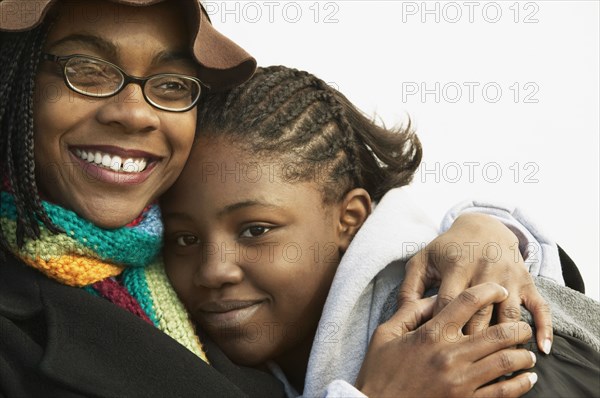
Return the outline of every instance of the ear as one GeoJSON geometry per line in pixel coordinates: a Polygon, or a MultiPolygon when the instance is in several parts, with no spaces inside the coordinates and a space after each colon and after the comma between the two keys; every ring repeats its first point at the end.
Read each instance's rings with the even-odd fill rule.
{"type": "Polygon", "coordinates": [[[353,238],[365,221],[368,216],[371,212],[371,198],[367,191],[361,188],[354,188],[345,195],[340,204],[339,223],[339,248],[342,253],[345,252],[353,238]]]}

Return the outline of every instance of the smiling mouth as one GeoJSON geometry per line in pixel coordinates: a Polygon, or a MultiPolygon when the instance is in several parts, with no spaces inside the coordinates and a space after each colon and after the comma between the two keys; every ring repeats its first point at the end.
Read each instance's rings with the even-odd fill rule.
{"type": "Polygon", "coordinates": [[[250,319],[254,314],[265,302],[263,299],[259,301],[216,302],[210,303],[201,307],[197,314],[208,324],[222,328],[227,328],[236,326],[250,319]]]}
{"type": "Polygon", "coordinates": [[[131,173],[140,173],[144,171],[152,160],[150,157],[124,157],[111,153],[103,151],[81,148],[72,148],[71,152],[79,158],[102,168],[116,172],[131,173]]]}

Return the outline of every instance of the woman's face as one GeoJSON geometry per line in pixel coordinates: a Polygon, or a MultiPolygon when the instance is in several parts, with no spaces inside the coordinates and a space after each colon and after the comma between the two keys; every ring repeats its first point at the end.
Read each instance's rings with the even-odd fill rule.
{"type": "MultiPolygon", "coordinates": [[[[42,61],[36,80],[34,112],[36,179],[43,198],[72,210],[100,227],[113,228],[127,224],[172,184],[181,171],[188,156],[195,132],[196,109],[180,113],[158,110],[145,101],[139,85],[130,84],[116,96],[101,99],[84,96],[72,91],[64,84],[60,65],[49,61],[42,61]],[[109,167],[120,160],[132,167],[115,171],[109,167]],[[96,163],[97,158],[106,159],[109,166],[96,163]]],[[[196,67],[190,52],[185,16],[180,9],[167,2],[148,7],[128,7],[103,1],[84,1],[60,6],[58,19],[52,27],[46,41],[44,52],[59,56],[83,54],[101,58],[117,65],[130,75],[144,77],[159,73],[177,73],[196,76],[196,67]]]]}
{"type": "Polygon", "coordinates": [[[256,365],[275,358],[282,367],[298,356],[308,354],[328,291],[340,259],[339,206],[324,204],[318,181],[292,182],[280,176],[287,165],[283,161],[263,162],[254,155],[234,147],[222,140],[202,140],[195,148],[179,180],[160,200],[165,224],[165,240],[164,257],[167,273],[178,294],[196,321],[235,363],[249,365],[256,365]]]}

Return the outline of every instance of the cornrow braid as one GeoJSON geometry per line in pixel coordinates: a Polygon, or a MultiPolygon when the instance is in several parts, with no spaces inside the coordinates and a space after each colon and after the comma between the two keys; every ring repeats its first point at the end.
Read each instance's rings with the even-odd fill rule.
{"type": "Polygon", "coordinates": [[[308,180],[316,175],[318,171],[326,170],[327,178],[322,187],[324,202],[329,203],[340,200],[349,190],[358,187],[365,188],[376,202],[390,189],[409,184],[422,158],[422,147],[409,122],[407,126],[391,129],[380,127],[351,104],[346,97],[320,79],[306,72],[282,66],[272,66],[258,69],[248,82],[227,92],[209,93],[201,98],[198,108],[198,139],[227,136],[232,143],[241,145],[257,154],[298,162],[302,167],[294,170],[298,181],[308,180]]]}
{"type": "MultiPolygon", "coordinates": [[[[40,232],[39,221],[52,232],[57,233],[61,230],[53,224],[43,208],[35,179],[33,99],[35,86],[35,78],[43,46],[49,26],[47,22],[39,27],[25,32],[0,32],[1,49],[0,62],[0,151],[1,155],[0,166],[0,175],[2,179],[3,189],[11,190],[14,196],[17,215],[17,243],[21,247],[26,239],[39,239],[40,232]]],[[[0,227],[0,244],[4,250],[9,250],[4,230],[0,227]]]]}

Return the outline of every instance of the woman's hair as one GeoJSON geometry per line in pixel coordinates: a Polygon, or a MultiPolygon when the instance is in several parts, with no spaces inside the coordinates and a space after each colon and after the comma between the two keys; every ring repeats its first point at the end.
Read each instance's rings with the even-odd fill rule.
{"type": "MultiPolygon", "coordinates": [[[[35,77],[48,28],[46,23],[39,27],[28,31],[16,33],[0,32],[0,157],[0,175],[2,179],[2,190],[13,192],[17,214],[17,241],[20,247],[25,239],[35,239],[39,237],[38,220],[55,233],[60,230],[53,225],[42,206],[35,178],[33,108],[35,77]]],[[[0,244],[4,249],[8,248],[5,233],[0,224],[0,244]]]]}
{"type": "Polygon", "coordinates": [[[281,66],[258,68],[252,79],[240,86],[224,93],[210,93],[201,98],[198,110],[198,137],[202,146],[202,137],[226,137],[232,143],[260,155],[293,162],[294,181],[306,181],[319,175],[325,204],[338,201],[351,189],[361,187],[368,191],[374,201],[378,201],[389,189],[409,184],[422,158],[421,144],[409,125],[395,129],[386,129],[377,125],[349,102],[347,98],[320,79],[306,72],[281,66]],[[326,181],[321,177],[326,169],[326,181]]]}

